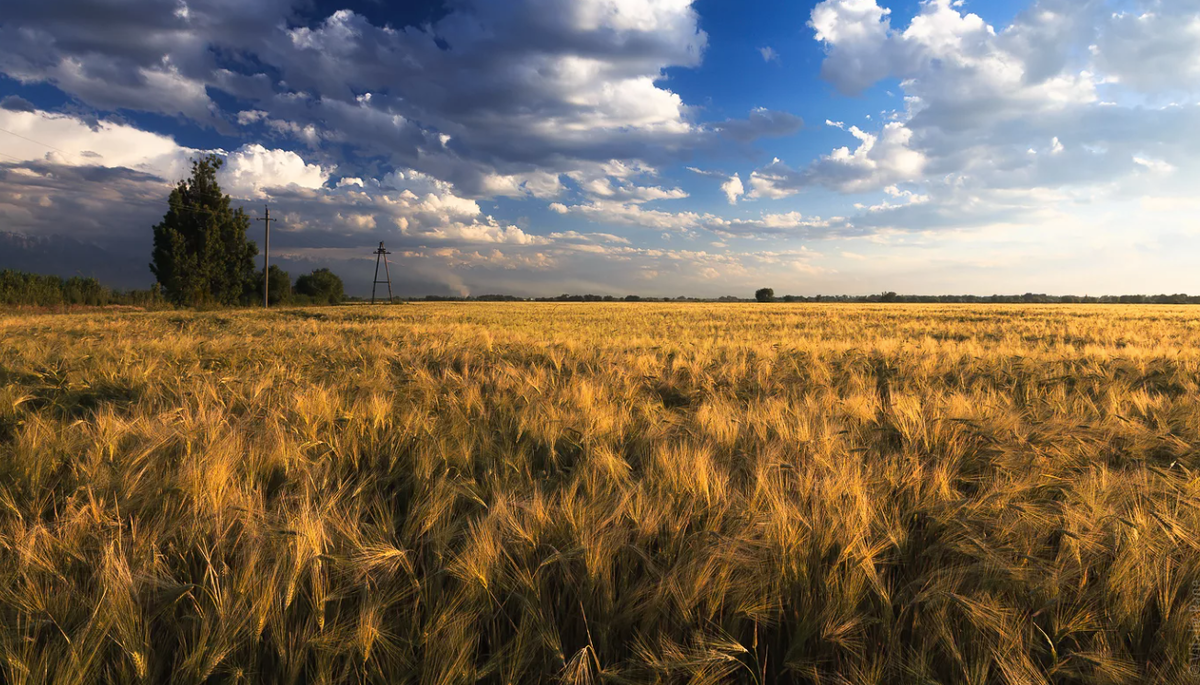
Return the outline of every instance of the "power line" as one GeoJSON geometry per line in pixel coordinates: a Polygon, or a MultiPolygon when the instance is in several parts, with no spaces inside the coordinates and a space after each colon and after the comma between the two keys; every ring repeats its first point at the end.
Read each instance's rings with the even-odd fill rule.
{"type": "Polygon", "coordinates": [[[73,154],[44,142],[33,139],[6,129],[0,128],[0,132],[4,132],[27,141],[32,142],[63,153],[64,154],[73,154]]]}
{"type": "MultiPolygon", "coordinates": [[[[208,208],[184,206],[167,202],[165,206],[178,210],[195,212],[199,213],[214,214],[214,210],[208,208]]],[[[138,201],[124,200],[113,200],[109,202],[115,202],[129,204],[135,204],[148,207],[157,207],[161,206],[158,202],[151,200],[138,201]]],[[[273,221],[277,221],[275,218],[273,221]]]]}
{"type": "MultiPolygon", "coordinates": [[[[54,146],[2,128],[0,128],[0,132],[4,132],[22,139],[38,144],[67,155],[75,155],[71,153],[54,146]]],[[[202,208],[188,207],[180,205],[175,205],[168,202],[168,206],[187,211],[204,212],[212,214],[213,210],[202,208]]],[[[0,153],[1,155],[22,163],[29,162],[35,160],[22,160],[10,155],[0,153]]],[[[120,202],[128,204],[139,204],[139,202],[126,199],[120,200],[109,200],[109,202],[120,202]]],[[[150,201],[144,201],[140,203],[149,206],[150,201]]]]}

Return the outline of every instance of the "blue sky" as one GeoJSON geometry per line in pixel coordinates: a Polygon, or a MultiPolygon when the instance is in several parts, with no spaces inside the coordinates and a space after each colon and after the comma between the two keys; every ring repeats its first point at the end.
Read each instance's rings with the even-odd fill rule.
{"type": "Polygon", "coordinates": [[[1200,292],[1191,258],[1200,246],[1194,189],[1200,144],[1200,0],[1143,0],[722,2],[715,0],[458,0],[442,3],[162,0],[14,1],[0,9],[0,231],[7,236],[0,267],[43,267],[34,254],[57,250],[61,273],[95,274],[120,286],[147,286],[150,233],[170,184],[186,173],[188,159],[213,150],[227,157],[222,179],[228,192],[255,214],[267,203],[282,220],[272,238],[273,260],[293,273],[330,266],[359,294],[369,288],[373,246],[383,239],[392,250],[402,293],[745,295],[766,284],[786,293],[1200,292]]]}

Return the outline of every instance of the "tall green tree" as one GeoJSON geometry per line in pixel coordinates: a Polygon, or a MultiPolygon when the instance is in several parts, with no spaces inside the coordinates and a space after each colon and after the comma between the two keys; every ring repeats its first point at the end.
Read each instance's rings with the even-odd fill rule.
{"type": "Polygon", "coordinates": [[[222,192],[216,176],[224,161],[214,154],[192,161],[192,176],[179,182],[169,195],[168,208],[161,222],[154,227],[154,245],[151,268],[168,299],[178,305],[210,304],[235,305],[247,289],[251,289],[257,245],[246,238],[249,220],[241,208],[232,209],[230,197],[222,192]]]}

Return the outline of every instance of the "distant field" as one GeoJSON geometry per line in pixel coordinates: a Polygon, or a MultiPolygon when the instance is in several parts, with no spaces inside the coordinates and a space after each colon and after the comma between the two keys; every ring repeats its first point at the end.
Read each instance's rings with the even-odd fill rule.
{"type": "Polygon", "coordinates": [[[1189,683],[1200,636],[1191,622],[1200,610],[1200,308],[519,303],[289,309],[270,311],[0,316],[0,682],[697,683],[1189,683]]]}

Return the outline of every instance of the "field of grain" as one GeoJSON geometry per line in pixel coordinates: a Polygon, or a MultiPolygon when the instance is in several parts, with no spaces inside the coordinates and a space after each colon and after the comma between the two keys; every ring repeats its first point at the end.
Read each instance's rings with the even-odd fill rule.
{"type": "Polygon", "coordinates": [[[208,682],[358,683],[1189,683],[1198,637],[1191,620],[1200,609],[1200,308],[519,303],[230,311],[0,316],[0,681],[9,683],[208,682]]]}

